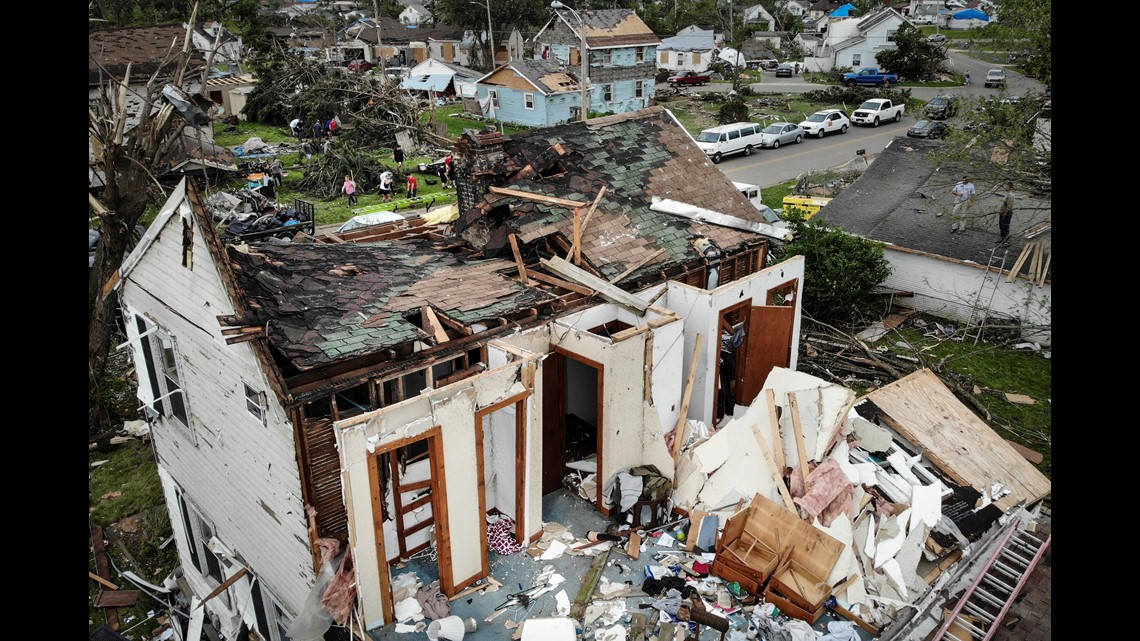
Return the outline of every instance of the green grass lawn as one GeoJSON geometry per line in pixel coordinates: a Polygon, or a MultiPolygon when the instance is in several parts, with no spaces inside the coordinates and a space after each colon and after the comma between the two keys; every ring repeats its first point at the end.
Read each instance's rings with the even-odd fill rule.
{"type": "MultiPolygon", "coordinates": [[[[438,107],[434,110],[434,118],[447,124],[449,138],[456,139],[467,129],[481,129],[492,123],[472,117],[465,113],[461,104],[454,104],[438,107]]],[[[503,133],[507,135],[528,130],[529,127],[503,123],[498,123],[503,133]]],[[[426,111],[423,120],[425,124],[432,115],[432,111],[426,111]]]]}

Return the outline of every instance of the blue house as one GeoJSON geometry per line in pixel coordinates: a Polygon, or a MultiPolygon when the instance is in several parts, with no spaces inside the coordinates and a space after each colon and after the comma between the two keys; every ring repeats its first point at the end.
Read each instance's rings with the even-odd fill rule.
{"type": "Polygon", "coordinates": [[[571,75],[568,69],[555,60],[535,60],[519,59],[500,66],[476,81],[476,94],[482,114],[502,121],[537,127],[563,123],[577,119],[581,103],[581,90],[575,75],[571,75]]]}
{"type": "MultiPolygon", "coordinates": [[[[651,106],[654,94],[657,65],[657,48],[661,41],[631,9],[615,9],[576,11],[565,8],[553,10],[553,16],[534,38],[536,58],[549,61],[554,60],[565,66],[567,72],[575,77],[582,75],[580,51],[584,42],[587,58],[586,76],[588,113],[622,113],[651,106]]],[[[570,120],[580,119],[575,111],[570,120]]]]}

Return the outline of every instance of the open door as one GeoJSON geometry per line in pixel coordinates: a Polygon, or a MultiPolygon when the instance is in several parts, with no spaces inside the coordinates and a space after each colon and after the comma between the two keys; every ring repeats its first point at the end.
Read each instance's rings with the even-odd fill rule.
{"type": "Polygon", "coordinates": [[[795,316],[794,296],[797,290],[798,281],[794,280],[769,290],[767,296],[768,305],[751,307],[749,311],[748,328],[739,365],[740,382],[737,402],[742,405],[750,405],[756,397],[768,375],[774,367],[786,367],[790,365],[795,316]]]}
{"type": "MultiPolygon", "coordinates": [[[[479,410],[476,414],[476,453],[478,469],[480,513],[486,517],[495,513],[505,515],[514,521],[514,538],[519,545],[526,545],[525,524],[526,468],[526,400],[531,394],[526,392],[479,410]]],[[[490,573],[489,564],[489,545],[486,527],[481,529],[482,573],[461,581],[457,587],[461,589],[490,573]]]]}
{"type": "Polygon", "coordinates": [[[603,419],[602,401],[603,395],[603,368],[602,364],[565,351],[557,347],[543,366],[544,408],[543,435],[543,495],[562,488],[562,480],[567,472],[566,463],[594,457],[598,471],[594,501],[599,511],[605,512],[602,491],[605,479],[601,479],[603,419]]]}

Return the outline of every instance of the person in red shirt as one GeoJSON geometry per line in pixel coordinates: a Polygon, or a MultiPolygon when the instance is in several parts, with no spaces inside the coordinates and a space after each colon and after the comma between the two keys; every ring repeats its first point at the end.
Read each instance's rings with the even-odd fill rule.
{"type": "Polygon", "coordinates": [[[407,176],[407,194],[408,198],[414,198],[417,196],[418,186],[418,180],[414,175],[409,173],[407,176]]]}

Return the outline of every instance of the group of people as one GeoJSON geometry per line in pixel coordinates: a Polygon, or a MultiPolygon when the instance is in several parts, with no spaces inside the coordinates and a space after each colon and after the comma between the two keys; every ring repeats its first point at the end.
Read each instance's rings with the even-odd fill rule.
{"type": "MultiPolygon", "coordinates": [[[[393,202],[395,189],[395,172],[389,168],[381,173],[378,191],[382,202],[393,202]]],[[[437,171],[442,185],[445,189],[449,183],[454,183],[454,160],[452,154],[448,153],[443,162],[438,164],[437,171]]],[[[358,186],[351,175],[345,175],[341,191],[347,197],[349,206],[355,205],[357,201],[358,186]]],[[[406,182],[407,198],[415,198],[418,194],[418,178],[410,171],[406,176],[406,182]]],[[[393,149],[393,159],[398,169],[402,170],[405,159],[403,149],[397,144],[393,149]]]]}
{"type": "Polygon", "coordinates": [[[303,144],[306,131],[312,131],[312,140],[319,140],[323,138],[330,140],[334,136],[339,134],[341,123],[338,115],[334,115],[327,120],[317,119],[306,129],[302,124],[302,119],[296,116],[289,124],[291,134],[297,138],[299,144],[303,144]]]}
{"type": "MultiPolygon", "coordinates": [[[[963,176],[949,191],[954,197],[954,203],[951,213],[952,220],[951,233],[962,233],[966,231],[967,224],[966,215],[974,205],[977,192],[975,186],[970,180],[969,176],[963,176]]],[[[1004,192],[1003,199],[998,212],[998,219],[1000,239],[998,243],[1004,243],[1008,241],[1015,204],[1012,182],[1003,182],[1002,188],[1004,192]]]]}

